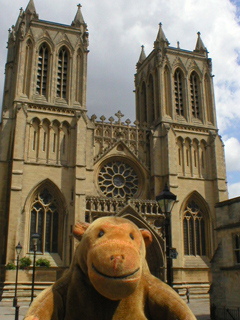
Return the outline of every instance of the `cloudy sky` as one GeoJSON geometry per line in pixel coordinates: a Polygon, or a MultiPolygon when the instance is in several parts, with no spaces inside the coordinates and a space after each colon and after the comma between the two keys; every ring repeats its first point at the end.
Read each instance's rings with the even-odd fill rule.
{"type": "MultiPolygon", "coordinates": [[[[158,23],[162,22],[165,34],[172,46],[176,47],[179,40],[181,49],[194,50],[197,38],[197,32],[200,31],[202,39],[209,52],[209,57],[213,58],[213,69],[215,89],[215,94],[219,131],[225,144],[229,198],[240,196],[240,40],[240,0],[108,0],[81,0],[82,12],[89,29],[90,37],[90,51],[88,61],[88,96],[87,101],[88,115],[91,116],[94,112],[98,117],[104,115],[108,118],[120,110],[125,114],[125,118],[135,119],[134,82],[135,65],[139,57],[141,44],[145,46],[145,51],[147,55],[151,52],[158,30],[158,23]]],[[[8,30],[16,21],[20,7],[26,8],[28,0],[0,0],[1,9],[0,16],[1,25],[0,32],[0,101],[2,101],[2,92],[4,76],[4,66],[6,59],[6,45],[8,34],[8,30]]],[[[35,6],[40,19],[67,24],[71,24],[77,10],[78,0],[34,0],[35,6]]]]}

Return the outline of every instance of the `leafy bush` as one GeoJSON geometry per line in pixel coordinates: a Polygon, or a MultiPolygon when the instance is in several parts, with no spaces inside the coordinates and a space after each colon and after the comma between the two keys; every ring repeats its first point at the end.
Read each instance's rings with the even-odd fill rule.
{"type": "Polygon", "coordinates": [[[36,262],[36,266],[45,267],[49,268],[50,266],[50,261],[46,259],[42,258],[38,259],[36,262]]]}
{"type": "Polygon", "coordinates": [[[20,269],[28,269],[30,266],[32,262],[30,258],[26,257],[24,257],[20,259],[20,269]]]}
{"type": "Polygon", "coordinates": [[[15,270],[16,268],[15,264],[11,262],[9,262],[6,266],[6,270],[15,270]]]}

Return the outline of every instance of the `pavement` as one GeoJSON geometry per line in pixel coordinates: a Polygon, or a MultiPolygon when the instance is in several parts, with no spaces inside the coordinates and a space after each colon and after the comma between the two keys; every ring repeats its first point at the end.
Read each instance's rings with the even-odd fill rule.
{"type": "MultiPolygon", "coordinates": [[[[198,320],[210,320],[209,301],[208,299],[192,299],[188,305],[195,315],[197,319],[198,320]]],[[[12,307],[12,302],[8,302],[2,301],[4,302],[0,302],[0,319],[3,320],[14,320],[15,318],[15,309],[16,308],[12,307]]],[[[24,316],[26,313],[29,307],[29,302],[19,302],[20,309],[19,310],[19,320],[23,320],[24,316]]]]}

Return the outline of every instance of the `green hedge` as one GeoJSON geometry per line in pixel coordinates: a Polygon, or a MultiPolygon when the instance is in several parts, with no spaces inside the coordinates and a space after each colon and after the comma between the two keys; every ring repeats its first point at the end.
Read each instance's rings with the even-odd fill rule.
{"type": "Polygon", "coordinates": [[[49,268],[50,266],[50,261],[46,259],[42,258],[38,259],[36,262],[36,266],[45,267],[49,268]]]}

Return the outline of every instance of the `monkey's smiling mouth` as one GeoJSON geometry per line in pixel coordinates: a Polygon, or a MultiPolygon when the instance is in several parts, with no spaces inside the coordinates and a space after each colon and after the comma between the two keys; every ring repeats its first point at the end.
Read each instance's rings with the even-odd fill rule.
{"type": "Polygon", "coordinates": [[[95,266],[94,266],[92,262],[92,268],[95,272],[101,276],[109,279],[120,280],[128,278],[136,274],[140,269],[140,268],[137,269],[133,272],[129,274],[120,276],[111,276],[104,274],[97,270],[95,266]]]}

